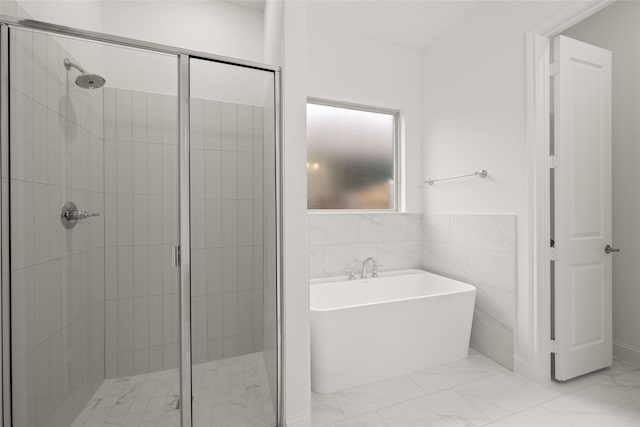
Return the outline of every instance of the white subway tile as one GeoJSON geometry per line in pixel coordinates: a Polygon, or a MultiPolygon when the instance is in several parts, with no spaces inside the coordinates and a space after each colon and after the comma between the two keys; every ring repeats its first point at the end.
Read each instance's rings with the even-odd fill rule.
{"type": "Polygon", "coordinates": [[[147,168],[148,180],[148,189],[149,193],[158,194],[163,194],[163,146],[159,144],[148,144],[147,149],[147,162],[148,170],[147,168]]]}
{"type": "Polygon", "coordinates": [[[263,141],[264,137],[264,127],[263,123],[264,119],[264,108],[255,106],[253,108],[253,152],[262,152],[264,143],[263,141]]]}
{"type": "Polygon", "coordinates": [[[192,341],[195,342],[207,341],[207,308],[206,304],[207,300],[205,295],[191,297],[192,303],[191,323],[192,327],[192,341]]]}
{"type": "Polygon", "coordinates": [[[239,291],[253,289],[253,246],[239,246],[237,249],[238,267],[237,282],[239,291]]]}
{"type": "Polygon", "coordinates": [[[228,292],[237,292],[237,272],[238,268],[237,247],[224,247],[222,250],[222,271],[223,293],[228,292]]]}
{"type": "Polygon", "coordinates": [[[132,152],[133,159],[132,165],[133,169],[132,180],[132,189],[133,193],[148,193],[148,150],[147,152],[148,143],[133,142],[133,154],[132,152]]]}
{"type": "Polygon", "coordinates": [[[219,199],[222,197],[221,164],[221,153],[218,151],[204,151],[204,181],[205,199],[219,199]]]}
{"type": "Polygon", "coordinates": [[[253,200],[237,200],[237,245],[253,245],[253,200]]]}
{"type": "MultiPolygon", "coordinates": [[[[149,347],[162,346],[164,342],[164,310],[163,295],[155,295],[149,297],[149,347]]],[[[150,359],[152,355],[150,351],[150,359]]]]}
{"type": "Polygon", "coordinates": [[[219,200],[205,200],[205,244],[207,248],[216,247],[222,247],[222,202],[219,200]]]}
{"type": "Polygon", "coordinates": [[[238,335],[238,355],[242,355],[251,353],[253,348],[253,336],[251,333],[249,334],[238,335]]]}
{"type": "Polygon", "coordinates": [[[223,337],[223,298],[222,294],[206,295],[206,305],[207,327],[207,336],[209,340],[215,339],[223,337]]]}
{"type": "Polygon", "coordinates": [[[162,143],[162,100],[161,95],[148,93],[147,96],[147,140],[151,143],[162,143]]]}
{"type": "Polygon", "coordinates": [[[237,152],[237,195],[238,199],[253,199],[253,152],[237,152]]]}
{"type": "Polygon", "coordinates": [[[133,347],[133,332],[134,328],[133,321],[133,298],[125,298],[117,300],[118,308],[118,351],[131,350],[133,347]]]}
{"type": "Polygon", "coordinates": [[[191,200],[191,244],[193,248],[205,248],[205,243],[206,224],[205,221],[205,201],[201,199],[191,200]]]}
{"type": "Polygon", "coordinates": [[[149,295],[162,295],[164,291],[164,269],[160,268],[164,261],[163,247],[160,245],[151,245],[148,247],[149,255],[149,295]]]}
{"type": "Polygon", "coordinates": [[[219,360],[223,358],[223,338],[219,338],[217,339],[213,339],[208,341],[208,354],[209,360],[219,360]]]}
{"type": "Polygon", "coordinates": [[[177,122],[178,120],[177,96],[162,95],[162,122],[161,126],[162,132],[162,143],[177,146],[178,142],[177,122]]]}
{"type": "Polygon", "coordinates": [[[132,141],[132,95],[131,91],[119,89],[116,89],[116,119],[117,141],[132,141]]]}
{"type": "Polygon", "coordinates": [[[207,269],[206,260],[206,250],[193,248],[192,250],[191,279],[191,295],[196,296],[205,295],[207,287],[206,267],[207,269]]]}
{"type": "Polygon", "coordinates": [[[149,271],[150,267],[149,260],[149,253],[148,246],[143,245],[133,247],[133,295],[137,297],[145,296],[149,295],[149,271]]]}
{"type": "Polygon", "coordinates": [[[129,376],[133,375],[134,371],[133,366],[133,350],[126,350],[118,352],[118,376],[122,377],[125,376],[129,376]]]}
{"type": "Polygon", "coordinates": [[[132,198],[133,210],[133,245],[144,245],[148,244],[149,239],[148,224],[149,220],[148,201],[148,194],[134,194],[132,198]]]}
{"type": "Polygon", "coordinates": [[[141,348],[139,349],[135,349],[133,355],[133,366],[134,374],[137,375],[146,373],[150,372],[149,369],[149,348],[141,348]]]}
{"type": "Polygon", "coordinates": [[[191,169],[190,174],[190,197],[193,199],[205,199],[205,167],[204,150],[196,150],[192,149],[190,153],[190,165],[191,169]]]}
{"type": "Polygon", "coordinates": [[[260,243],[260,245],[254,245],[252,258],[253,264],[253,289],[262,289],[263,287],[264,266],[263,253],[263,247],[260,243]]]}
{"type": "Polygon", "coordinates": [[[133,141],[147,141],[147,94],[140,92],[132,92],[132,137],[133,141]]]}
{"type": "Polygon", "coordinates": [[[221,150],[236,151],[237,149],[237,105],[229,103],[221,103],[221,150]]]}
{"type": "Polygon", "coordinates": [[[120,246],[118,249],[118,299],[121,300],[124,298],[131,298],[133,295],[133,281],[134,269],[133,265],[134,261],[133,256],[133,246],[120,246]]]}
{"type": "Polygon", "coordinates": [[[118,264],[117,247],[105,247],[105,300],[113,300],[118,298],[118,264]]]}
{"type": "Polygon", "coordinates": [[[133,299],[134,309],[133,325],[134,331],[133,340],[135,349],[144,349],[149,347],[149,331],[150,327],[149,322],[149,297],[137,297],[133,299]]]}
{"type": "Polygon", "coordinates": [[[221,146],[221,112],[220,103],[215,101],[204,100],[203,107],[203,115],[204,129],[203,133],[204,143],[204,148],[207,150],[220,150],[221,146]]]}
{"type": "Polygon", "coordinates": [[[223,357],[226,358],[234,357],[239,355],[238,342],[238,335],[235,336],[223,337],[223,357]]]}
{"type": "Polygon", "coordinates": [[[239,105],[237,107],[237,151],[246,151],[250,152],[253,151],[253,107],[248,105],[239,105]]]}
{"type": "Polygon", "coordinates": [[[204,149],[204,138],[203,134],[204,130],[203,113],[203,100],[194,98],[191,98],[190,103],[190,133],[191,149],[204,149]]]}
{"type": "Polygon", "coordinates": [[[246,291],[242,291],[238,292],[238,332],[240,335],[244,334],[248,334],[252,333],[253,329],[253,291],[250,290],[246,291]]]}
{"type": "Polygon", "coordinates": [[[222,293],[223,288],[222,281],[223,283],[222,268],[222,254],[223,250],[220,248],[208,248],[206,251],[206,294],[217,294],[222,293]]]}
{"type": "Polygon", "coordinates": [[[117,231],[118,245],[120,246],[133,244],[133,203],[132,194],[118,194],[117,199],[117,231]]]}

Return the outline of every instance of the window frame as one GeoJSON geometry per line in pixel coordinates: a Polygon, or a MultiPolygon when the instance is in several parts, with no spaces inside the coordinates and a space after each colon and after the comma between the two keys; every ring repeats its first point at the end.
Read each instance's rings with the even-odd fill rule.
{"type": "MultiPolygon", "coordinates": [[[[402,174],[401,165],[402,145],[400,121],[401,117],[400,110],[341,101],[331,100],[314,97],[307,97],[306,104],[320,105],[366,112],[386,114],[393,116],[393,164],[394,194],[393,207],[386,209],[310,209],[307,207],[307,213],[318,214],[329,214],[352,213],[358,214],[377,213],[398,213],[402,212],[402,189],[401,180],[402,174]]],[[[308,195],[307,197],[307,205],[308,207],[308,195]]],[[[304,143],[307,144],[306,138],[304,143]]]]}

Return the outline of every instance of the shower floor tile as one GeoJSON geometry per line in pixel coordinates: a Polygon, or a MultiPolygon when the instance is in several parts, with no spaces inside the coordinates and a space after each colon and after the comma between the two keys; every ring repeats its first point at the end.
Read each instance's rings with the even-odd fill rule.
{"type": "MultiPolygon", "coordinates": [[[[193,366],[193,425],[197,427],[229,427],[242,426],[269,427],[275,425],[275,416],[266,374],[262,353],[256,353],[200,364],[193,366]]],[[[143,426],[148,427],[180,426],[179,393],[179,374],[177,369],[105,380],[71,427],[143,426]]]]}

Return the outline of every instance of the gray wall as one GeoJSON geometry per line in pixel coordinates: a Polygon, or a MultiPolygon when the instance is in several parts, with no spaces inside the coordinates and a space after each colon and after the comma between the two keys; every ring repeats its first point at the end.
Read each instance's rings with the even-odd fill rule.
{"type": "Polygon", "coordinates": [[[613,321],[614,355],[640,364],[640,337],[637,326],[640,322],[640,313],[637,308],[640,297],[640,205],[640,194],[638,187],[640,172],[638,165],[640,161],[640,93],[640,3],[631,1],[620,1],[609,6],[596,14],[565,31],[564,35],[612,51],[612,101],[612,113],[613,231],[613,245],[622,249],[613,259],[613,321]]]}

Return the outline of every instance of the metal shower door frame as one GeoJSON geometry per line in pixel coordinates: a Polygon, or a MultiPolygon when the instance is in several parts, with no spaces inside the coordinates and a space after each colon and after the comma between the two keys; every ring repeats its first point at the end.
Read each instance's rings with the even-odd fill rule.
{"type": "Polygon", "coordinates": [[[0,15],[0,80],[2,84],[0,96],[0,206],[1,217],[0,226],[0,330],[2,334],[0,341],[0,384],[2,392],[0,427],[10,427],[12,419],[11,372],[11,294],[9,200],[9,108],[10,104],[9,67],[10,30],[14,28],[36,31],[153,52],[174,55],[177,60],[179,155],[179,224],[180,244],[179,248],[180,282],[179,300],[180,336],[180,359],[181,423],[183,427],[192,427],[192,370],[191,347],[191,261],[190,226],[190,59],[197,59],[273,73],[274,83],[275,116],[274,120],[276,187],[276,311],[277,384],[277,426],[284,426],[284,380],[283,349],[283,291],[281,286],[283,261],[282,252],[283,239],[282,204],[281,73],[280,67],[218,55],[68,27],[43,22],[0,15]]]}

